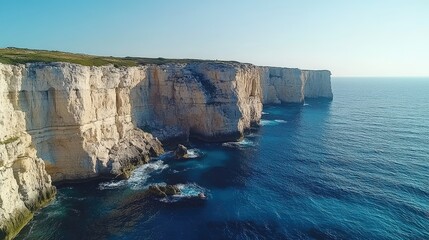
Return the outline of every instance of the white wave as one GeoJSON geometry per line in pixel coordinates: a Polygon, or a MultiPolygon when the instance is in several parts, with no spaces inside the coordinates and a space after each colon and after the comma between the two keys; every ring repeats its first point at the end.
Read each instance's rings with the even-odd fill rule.
{"type": "Polygon", "coordinates": [[[129,179],[117,181],[113,181],[105,182],[99,184],[99,189],[102,190],[111,189],[115,189],[125,187],[129,187],[135,190],[145,188],[147,179],[151,176],[151,173],[164,170],[169,167],[161,160],[157,160],[159,161],[152,162],[145,164],[134,170],[129,179]]]}
{"type": "Polygon", "coordinates": [[[251,138],[260,136],[260,135],[255,133],[251,133],[245,136],[250,137],[251,137],[251,138]]]}
{"type": "Polygon", "coordinates": [[[268,115],[270,113],[264,112],[262,112],[262,115],[268,115]]]}
{"type": "Polygon", "coordinates": [[[303,106],[309,106],[309,104],[305,103],[304,102],[303,106]]]}
{"type": "Polygon", "coordinates": [[[279,119],[280,120],[274,120],[275,122],[280,123],[287,123],[287,121],[279,119]]]}
{"type": "Polygon", "coordinates": [[[245,140],[244,138],[241,142],[240,140],[239,143],[241,146],[255,146],[254,142],[250,140],[245,138],[245,140]]]}
{"type": "Polygon", "coordinates": [[[150,174],[156,171],[161,171],[169,167],[161,160],[159,160],[154,162],[146,164],[136,169],[132,174],[129,179],[126,180],[132,189],[139,189],[144,188],[145,184],[147,180],[150,176],[150,174]]]}
{"type": "Polygon", "coordinates": [[[181,192],[180,196],[183,197],[195,197],[199,195],[201,193],[205,193],[206,191],[206,189],[200,186],[195,183],[190,183],[186,184],[178,184],[177,186],[181,192]]]}
{"type": "Polygon", "coordinates": [[[194,148],[192,149],[188,149],[187,152],[187,158],[197,158],[202,156],[204,154],[198,149],[194,148]]]}
{"type": "Polygon", "coordinates": [[[251,147],[255,146],[255,143],[252,141],[246,138],[243,139],[243,140],[236,142],[227,142],[222,144],[222,146],[227,147],[251,147]]]}
{"type": "Polygon", "coordinates": [[[113,181],[100,183],[98,188],[101,190],[115,189],[120,188],[126,185],[126,180],[121,180],[119,181],[113,181]]]}
{"type": "Polygon", "coordinates": [[[261,120],[260,123],[261,126],[265,126],[276,125],[276,122],[269,120],[261,120]]]}
{"type": "Polygon", "coordinates": [[[236,142],[226,142],[221,144],[223,145],[221,146],[226,147],[237,147],[240,145],[236,142]]]}
{"type": "Polygon", "coordinates": [[[261,120],[260,123],[261,126],[271,126],[278,125],[280,123],[286,123],[287,121],[279,119],[275,119],[277,120],[261,120]]]}
{"type": "Polygon", "coordinates": [[[208,190],[200,186],[195,183],[189,183],[185,184],[179,184],[175,185],[180,189],[180,194],[175,195],[167,197],[160,199],[160,201],[169,203],[178,201],[188,199],[198,198],[200,194],[202,194],[207,197],[208,191],[208,190]]]}
{"type": "Polygon", "coordinates": [[[174,151],[168,151],[155,158],[153,159],[160,160],[165,160],[170,158],[174,156],[174,151]]]}

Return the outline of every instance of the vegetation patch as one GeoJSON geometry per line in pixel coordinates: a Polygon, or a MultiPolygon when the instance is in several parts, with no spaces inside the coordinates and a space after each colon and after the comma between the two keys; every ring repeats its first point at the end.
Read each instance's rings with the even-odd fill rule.
{"type": "Polygon", "coordinates": [[[43,63],[64,62],[78,64],[86,66],[102,66],[111,64],[118,68],[124,66],[126,67],[151,64],[159,65],[171,63],[181,63],[208,62],[231,63],[237,63],[239,62],[227,61],[222,61],[191,59],[177,59],[155,58],[128,57],[96,56],[84,54],[69,53],[57,51],[37,50],[29,49],[8,47],[10,48],[0,48],[0,63],[9,64],[43,63]]]}
{"type": "Polygon", "coordinates": [[[137,63],[134,61],[121,58],[113,57],[102,57],[82,54],[78,54],[55,51],[37,50],[26,49],[18,48],[4,48],[0,50],[0,62],[7,64],[20,64],[41,62],[41,63],[64,62],[73,63],[82,65],[87,66],[99,66],[113,64],[119,66],[137,66],[137,63]]]}
{"type": "Polygon", "coordinates": [[[19,232],[33,217],[33,213],[31,213],[28,209],[24,208],[25,209],[17,210],[12,214],[13,216],[12,218],[3,223],[1,223],[0,230],[0,239],[2,239],[9,240],[14,238],[19,232]]]}

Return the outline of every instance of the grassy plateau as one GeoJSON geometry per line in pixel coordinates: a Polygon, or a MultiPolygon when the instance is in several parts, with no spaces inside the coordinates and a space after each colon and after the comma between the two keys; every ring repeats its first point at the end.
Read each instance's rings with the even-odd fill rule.
{"type": "MultiPolygon", "coordinates": [[[[62,62],[73,63],[88,66],[100,66],[112,64],[117,67],[126,66],[134,66],[150,64],[154,64],[158,65],[170,63],[183,63],[198,62],[211,61],[209,60],[187,59],[177,59],[155,58],[127,57],[97,56],[63,52],[58,51],[38,50],[8,47],[9,48],[0,48],[0,63],[9,64],[20,64],[41,62],[43,63],[62,62]]],[[[228,61],[215,61],[218,62],[222,62],[226,63],[228,61]]]]}

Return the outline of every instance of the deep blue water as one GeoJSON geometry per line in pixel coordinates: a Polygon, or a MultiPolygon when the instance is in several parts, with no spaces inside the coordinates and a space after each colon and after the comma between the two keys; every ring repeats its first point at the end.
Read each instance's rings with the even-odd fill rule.
{"type": "Polygon", "coordinates": [[[429,79],[334,78],[332,82],[334,95],[334,101],[309,100],[303,105],[265,106],[261,128],[246,137],[240,145],[191,143],[191,147],[203,156],[187,161],[178,161],[165,156],[138,169],[129,181],[118,181],[96,182],[61,187],[55,202],[43,209],[21,233],[17,239],[429,239],[429,79]],[[182,183],[187,193],[204,191],[208,196],[207,201],[160,201],[148,198],[143,193],[148,184],[162,182],[171,184],[182,183]]]}

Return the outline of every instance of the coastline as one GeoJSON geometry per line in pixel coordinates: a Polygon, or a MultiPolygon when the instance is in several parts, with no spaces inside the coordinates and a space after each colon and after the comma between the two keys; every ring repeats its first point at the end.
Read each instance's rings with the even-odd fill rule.
{"type": "MultiPolygon", "coordinates": [[[[22,184],[22,190],[13,193],[16,199],[28,205],[31,201],[25,198],[28,182],[34,182],[42,177],[47,187],[51,186],[51,180],[56,183],[110,177],[128,178],[135,167],[148,162],[150,156],[157,156],[164,152],[161,141],[186,136],[185,140],[196,139],[208,142],[236,141],[243,138],[245,132],[260,121],[263,104],[295,102],[303,102],[306,97],[332,97],[329,71],[313,71],[284,68],[259,67],[251,64],[231,62],[187,60],[176,63],[170,61],[159,65],[151,64],[127,67],[114,65],[100,66],[85,66],[73,63],[17,63],[13,65],[0,63],[0,87],[1,119],[4,124],[0,126],[0,153],[9,155],[8,164],[0,166],[11,172],[21,171],[26,181],[4,175],[13,184],[22,184]],[[44,161],[37,171],[24,166],[35,164],[44,161]],[[31,155],[22,165],[18,160],[21,155],[31,155]],[[12,149],[19,149],[15,155],[11,154],[12,149]],[[151,133],[141,129],[149,129],[151,133]]],[[[30,209],[31,213],[40,207],[36,204],[30,209]]],[[[3,227],[12,220],[3,219],[3,227]]],[[[15,207],[10,207],[9,211],[13,214],[15,207]]],[[[2,191],[9,187],[3,186],[2,191]]],[[[33,198],[39,198],[37,193],[33,198]]]]}

